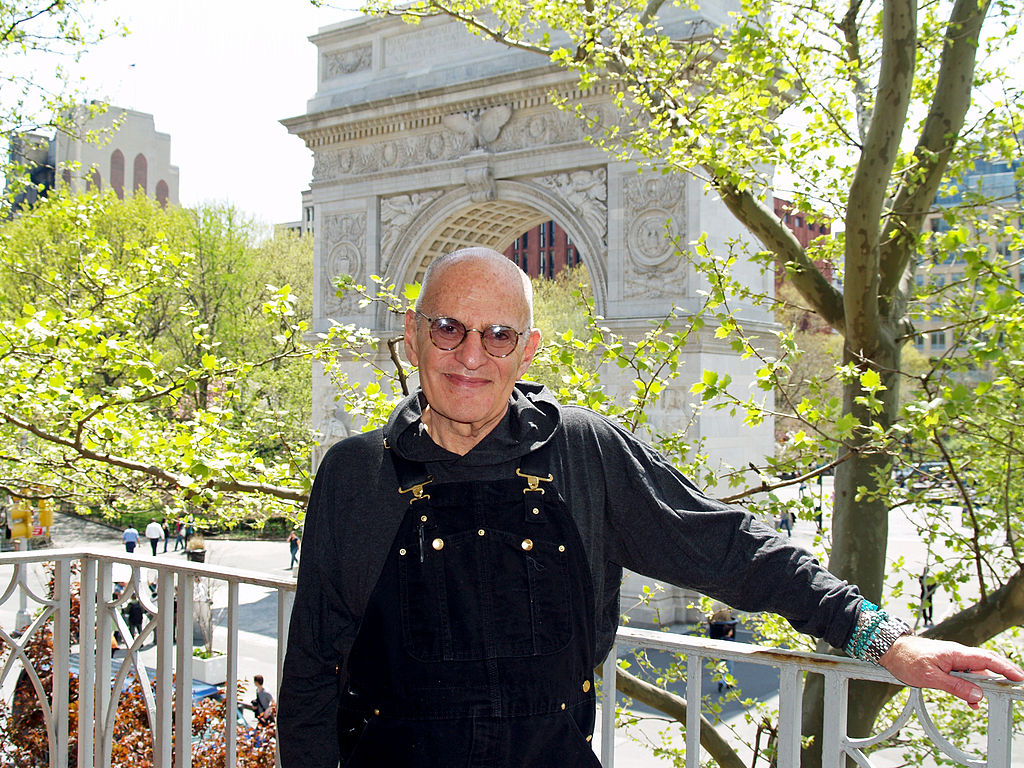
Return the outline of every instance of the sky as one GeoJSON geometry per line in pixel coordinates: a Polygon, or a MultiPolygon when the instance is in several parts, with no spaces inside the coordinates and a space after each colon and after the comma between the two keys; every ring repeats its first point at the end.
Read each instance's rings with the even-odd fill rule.
{"type": "Polygon", "coordinates": [[[289,134],[279,120],[304,114],[307,101],[316,91],[316,47],[307,39],[320,28],[355,16],[356,0],[330,8],[316,8],[307,0],[112,0],[95,5],[94,18],[104,28],[116,16],[132,31],[127,37],[107,39],[87,53],[73,71],[85,79],[79,87],[88,98],[153,114],[157,130],[171,136],[171,162],[180,169],[180,203],[186,207],[204,202],[228,202],[267,225],[300,219],[302,191],[309,186],[313,156],[298,137],[289,134]]]}

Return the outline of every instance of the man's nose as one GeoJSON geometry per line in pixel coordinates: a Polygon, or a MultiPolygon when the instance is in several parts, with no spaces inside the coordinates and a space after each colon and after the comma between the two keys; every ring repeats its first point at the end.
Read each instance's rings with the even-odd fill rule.
{"type": "Polygon", "coordinates": [[[468,329],[465,337],[462,343],[456,349],[457,359],[465,366],[470,369],[474,369],[481,366],[486,360],[488,355],[483,346],[483,335],[481,331],[474,329],[468,329]]]}

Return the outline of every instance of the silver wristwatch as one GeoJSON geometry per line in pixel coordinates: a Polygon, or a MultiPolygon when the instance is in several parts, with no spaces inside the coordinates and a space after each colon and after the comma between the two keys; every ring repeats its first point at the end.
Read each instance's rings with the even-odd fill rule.
{"type": "Polygon", "coordinates": [[[864,659],[878,665],[880,659],[889,649],[898,638],[907,635],[913,634],[913,631],[903,619],[888,617],[879,624],[864,651],[864,659]]]}

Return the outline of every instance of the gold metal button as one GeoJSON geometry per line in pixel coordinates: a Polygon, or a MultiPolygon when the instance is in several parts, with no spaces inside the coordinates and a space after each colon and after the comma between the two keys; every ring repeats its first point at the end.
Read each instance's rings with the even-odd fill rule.
{"type": "Polygon", "coordinates": [[[540,510],[536,507],[535,506],[532,510],[532,514],[537,515],[539,515],[540,510]]]}
{"type": "Polygon", "coordinates": [[[380,710],[378,709],[374,709],[373,712],[375,716],[379,716],[380,714],[380,710]]]}
{"type": "Polygon", "coordinates": [[[560,707],[562,711],[566,709],[566,703],[561,703],[560,707]]]}
{"type": "Polygon", "coordinates": [[[420,517],[421,522],[427,522],[428,519],[426,515],[424,515],[420,517]]]}
{"type": "Polygon", "coordinates": [[[444,548],[444,543],[443,539],[439,538],[435,538],[432,542],[432,548],[439,551],[444,548]]]}
{"type": "Polygon", "coordinates": [[[531,539],[527,538],[522,541],[521,546],[524,551],[530,551],[533,547],[533,543],[531,539]]]}
{"type": "Polygon", "coordinates": [[[587,742],[591,742],[593,737],[593,734],[590,734],[586,736],[586,740],[587,742]]]}
{"type": "Polygon", "coordinates": [[[565,551],[565,547],[564,545],[560,545],[558,548],[559,552],[563,552],[565,551]]]}
{"type": "Polygon", "coordinates": [[[407,554],[407,550],[405,548],[401,548],[399,551],[400,556],[404,556],[407,554]]]}
{"type": "Polygon", "coordinates": [[[478,535],[480,536],[484,536],[485,534],[485,530],[483,529],[479,529],[478,531],[478,535]]]}
{"type": "Polygon", "coordinates": [[[589,680],[585,680],[582,686],[582,689],[584,693],[586,693],[590,691],[591,687],[591,681],[589,680]]]}

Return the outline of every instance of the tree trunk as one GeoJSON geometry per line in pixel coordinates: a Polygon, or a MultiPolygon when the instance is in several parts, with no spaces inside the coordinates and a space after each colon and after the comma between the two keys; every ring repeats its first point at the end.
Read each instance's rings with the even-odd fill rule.
{"type": "MultiPolygon", "coordinates": [[[[837,466],[832,522],[833,543],[829,568],[836,576],[858,586],[867,599],[880,605],[886,567],[889,503],[885,497],[858,498],[858,487],[873,489],[877,484],[875,477],[890,472],[891,460],[887,453],[864,450],[871,438],[865,425],[876,424],[886,430],[896,419],[899,401],[898,352],[895,344],[889,343],[869,362],[846,350],[844,363],[855,363],[859,371],[876,370],[885,389],[874,394],[881,402],[881,412],[873,412],[862,399],[872,394],[863,388],[858,378],[844,386],[844,413],[854,414],[859,425],[841,450],[851,452],[853,457],[837,466]]],[[[820,746],[823,729],[823,678],[819,675],[809,675],[805,684],[802,733],[815,738],[803,748],[802,762],[805,768],[821,768],[820,746]]],[[[848,718],[848,733],[853,736],[869,735],[880,706],[875,697],[865,697],[857,693],[860,684],[853,684],[851,690],[848,718]]]]}

